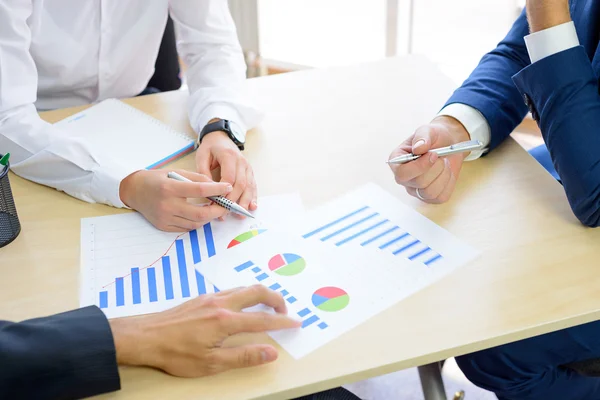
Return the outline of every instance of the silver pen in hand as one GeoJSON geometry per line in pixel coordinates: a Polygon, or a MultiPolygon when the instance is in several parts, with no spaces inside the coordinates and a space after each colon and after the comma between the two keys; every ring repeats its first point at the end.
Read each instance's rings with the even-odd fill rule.
{"type": "MultiPolygon", "coordinates": [[[[251,218],[255,218],[251,213],[244,208],[238,204],[222,196],[208,196],[207,198],[222,207],[234,213],[251,218]]],[[[167,176],[172,179],[179,181],[186,182],[194,182],[186,178],[175,172],[168,172],[167,176]]]]}
{"type": "MultiPolygon", "coordinates": [[[[458,143],[451,146],[435,149],[428,150],[429,152],[438,154],[439,157],[444,156],[466,152],[476,150],[483,148],[482,142],[475,140],[458,143]]],[[[404,164],[417,159],[421,157],[421,155],[416,155],[411,153],[399,156],[387,161],[388,164],[404,164]]]]}

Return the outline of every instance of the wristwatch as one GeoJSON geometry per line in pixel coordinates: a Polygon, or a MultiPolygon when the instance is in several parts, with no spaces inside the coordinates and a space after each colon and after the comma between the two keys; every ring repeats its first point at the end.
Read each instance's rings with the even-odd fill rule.
{"type": "Polygon", "coordinates": [[[205,136],[213,132],[217,131],[221,131],[225,132],[236,145],[240,150],[244,150],[245,140],[245,134],[242,130],[235,122],[221,119],[213,123],[207,124],[202,130],[199,135],[197,140],[196,147],[198,147],[205,136]]]}

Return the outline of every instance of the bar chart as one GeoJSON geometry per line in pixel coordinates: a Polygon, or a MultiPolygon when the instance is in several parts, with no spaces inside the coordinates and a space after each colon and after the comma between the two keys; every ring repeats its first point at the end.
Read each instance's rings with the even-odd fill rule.
{"type": "Polygon", "coordinates": [[[174,234],[146,229],[145,224],[131,225],[124,227],[117,226],[95,227],[91,230],[93,241],[89,250],[90,262],[93,266],[90,270],[92,287],[90,291],[95,293],[93,302],[110,317],[141,314],[161,311],[203,294],[218,292],[217,288],[210,284],[196,268],[199,263],[216,255],[216,247],[211,224],[207,224],[197,230],[180,234],[174,234]]]}
{"type": "Polygon", "coordinates": [[[403,257],[409,260],[420,262],[427,266],[431,266],[442,259],[442,255],[421,241],[368,206],[363,206],[353,210],[304,234],[305,239],[315,237],[324,242],[329,242],[334,244],[338,247],[350,244],[358,244],[362,246],[369,246],[376,247],[382,250],[390,251],[393,255],[403,257]]]}
{"type": "MultiPolygon", "coordinates": [[[[175,300],[175,295],[173,275],[177,276],[179,281],[174,284],[179,286],[180,299],[188,299],[193,296],[207,294],[207,283],[202,275],[193,268],[189,268],[186,256],[186,250],[183,238],[179,238],[174,241],[175,247],[175,263],[171,263],[172,255],[165,255],[161,257],[159,266],[149,266],[140,271],[140,267],[132,267],[128,276],[116,277],[114,283],[114,306],[122,307],[129,303],[133,305],[142,304],[142,302],[157,302],[161,299],[168,300],[175,300]],[[159,293],[157,282],[157,267],[161,272],[158,279],[162,278],[161,293],[159,293]],[[145,287],[143,299],[142,297],[141,274],[146,276],[144,280],[145,287]],[[130,285],[129,295],[126,301],[125,284],[130,285]],[[196,283],[193,290],[190,282],[196,283]]],[[[198,264],[201,260],[200,243],[197,231],[192,231],[186,234],[192,257],[192,264],[198,264]]],[[[206,224],[203,229],[207,252],[207,257],[215,256],[214,242],[210,224],[206,224]]],[[[99,307],[104,310],[111,306],[109,295],[111,283],[106,290],[99,291],[99,307]]],[[[215,292],[219,290],[213,287],[209,292],[215,292]]]]}
{"type": "MultiPolygon", "coordinates": [[[[266,270],[256,265],[252,261],[248,261],[235,267],[234,270],[239,273],[251,273],[256,281],[272,290],[279,291],[289,305],[295,304],[298,300],[295,296],[291,295],[270,273],[269,269],[266,270]]],[[[330,326],[318,316],[308,307],[303,307],[295,313],[301,318],[303,318],[301,328],[305,329],[313,325],[323,330],[330,326]]]]}

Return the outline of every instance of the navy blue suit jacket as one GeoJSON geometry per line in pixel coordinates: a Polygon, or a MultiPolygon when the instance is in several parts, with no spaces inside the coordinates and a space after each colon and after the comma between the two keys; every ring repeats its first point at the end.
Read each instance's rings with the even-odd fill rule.
{"type": "Polygon", "coordinates": [[[120,382],[112,333],[106,317],[97,307],[88,307],[44,318],[40,318],[17,323],[0,321],[0,399],[70,399],[86,397],[120,389],[120,382]]]}
{"type": "Polygon", "coordinates": [[[600,49],[598,45],[600,32],[600,0],[570,0],[571,17],[576,27],[581,46],[564,51],[531,64],[524,40],[529,31],[525,11],[521,14],[504,40],[491,52],[484,56],[477,68],[446,104],[461,103],[474,107],[484,115],[491,128],[491,150],[499,145],[524,118],[528,110],[527,102],[540,127],[555,167],[560,177],[574,213],[586,225],[596,227],[600,225],[600,101],[598,75],[600,71],[600,49]]]}

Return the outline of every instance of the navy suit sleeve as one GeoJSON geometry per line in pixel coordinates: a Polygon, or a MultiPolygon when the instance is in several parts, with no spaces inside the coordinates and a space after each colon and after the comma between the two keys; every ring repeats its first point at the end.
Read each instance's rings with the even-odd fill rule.
{"type": "Polygon", "coordinates": [[[510,78],[531,63],[529,57],[524,40],[525,36],[529,34],[529,28],[525,13],[523,12],[503,41],[492,51],[484,56],[477,67],[460,88],[456,90],[446,104],[459,103],[466,104],[480,111],[486,119],[491,129],[491,140],[489,148],[492,149],[499,145],[514,129],[524,118],[528,110],[519,92],[510,78]]]}
{"type": "Polygon", "coordinates": [[[522,94],[528,96],[539,117],[538,122],[555,167],[563,184],[572,209],[581,222],[594,228],[600,225],[600,99],[598,81],[588,57],[583,47],[579,46],[543,59],[529,66],[514,76],[514,82],[522,94]]]}
{"type": "Polygon", "coordinates": [[[70,399],[86,397],[120,389],[120,382],[116,360],[116,354],[111,330],[105,315],[96,307],[88,307],[44,318],[34,319],[18,323],[0,321],[0,399],[70,399]]]}

